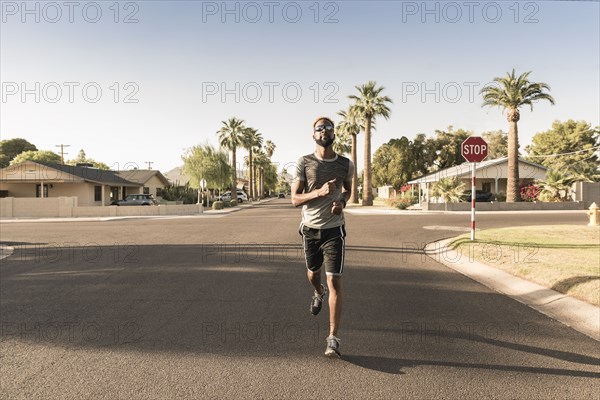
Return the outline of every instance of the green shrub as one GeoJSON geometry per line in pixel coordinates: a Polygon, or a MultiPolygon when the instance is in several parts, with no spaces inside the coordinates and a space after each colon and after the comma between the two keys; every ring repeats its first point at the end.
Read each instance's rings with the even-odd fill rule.
{"type": "Polygon", "coordinates": [[[239,204],[238,203],[237,199],[233,199],[229,201],[229,206],[231,207],[235,207],[239,204]]]}
{"type": "Polygon", "coordinates": [[[213,201],[212,208],[214,210],[220,210],[224,208],[224,204],[223,201],[215,201],[214,203],[213,201]]]}
{"type": "Polygon", "coordinates": [[[386,199],[386,204],[390,207],[401,209],[405,209],[414,204],[418,202],[417,201],[416,197],[413,197],[407,196],[403,198],[399,197],[394,198],[386,199]]]}
{"type": "Polygon", "coordinates": [[[499,192],[495,194],[495,201],[500,202],[505,202],[506,200],[506,193],[502,192],[499,192]]]}

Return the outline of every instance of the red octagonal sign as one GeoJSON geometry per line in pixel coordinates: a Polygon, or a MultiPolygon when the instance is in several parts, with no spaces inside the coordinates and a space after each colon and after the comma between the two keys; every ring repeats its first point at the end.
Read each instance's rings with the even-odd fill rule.
{"type": "Polygon", "coordinates": [[[461,154],[467,161],[472,162],[480,162],[484,160],[488,154],[488,145],[485,140],[480,137],[469,137],[462,143],[461,148],[461,154]]]}

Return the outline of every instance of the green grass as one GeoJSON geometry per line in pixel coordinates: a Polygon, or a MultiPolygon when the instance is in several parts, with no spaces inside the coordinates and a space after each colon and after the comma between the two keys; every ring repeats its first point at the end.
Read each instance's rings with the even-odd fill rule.
{"type": "Polygon", "coordinates": [[[470,242],[470,234],[460,236],[451,243],[451,247],[461,247],[463,252],[469,251],[476,260],[547,287],[580,299],[595,305],[600,305],[600,228],[583,225],[555,225],[551,226],[535,226],[493,229],[476,232],[476,242],[470,242]]]}

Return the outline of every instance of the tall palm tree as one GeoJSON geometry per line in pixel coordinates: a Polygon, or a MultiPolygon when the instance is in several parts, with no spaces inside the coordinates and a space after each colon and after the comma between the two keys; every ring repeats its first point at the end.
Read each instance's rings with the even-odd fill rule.
{"type": "Polygon", "coordinates": [[[249,180],[249,190],[250,198],[255,198],[255,192],[253,189],[254,176],[253,171],[253,153],[255,148],[259,148],[263,145],[263,140],[262,136],[256,129],[252,128],[246,128],[242,139],[242,143],[244,147],[248,150],[248,158],[249,180]]]}
{"type": "Polygon", "coordinates": [[[264,148],[266,155],[269,159],[271,158],[276,148],[276,146],[271,140],[267,140],[265,143],[264,148]]]}
{"type": "Polygon", "coordinates": [[[517,124],[520,118],[519,106],[528,105],[533,109],[533,102],[541,100],[548,100],[553,106],[555,103],[554,98],[544,91],[550,89],[549,85],[542,83],[530,82],[528,78],[531,71],[524,73],[517,77],[514,68],[511,73],[507,73],[506,77],[495,77],[494,80],[499,86],[486,86],[480,92],[483,96],[484,101],[482,106],[497,106],[507,111],[507,119],[509,123],[508,144],[508,161],[507,202],[514,202],[520,200],[519,185],[518,156],[518,128],[517,124]]]}
{"type": "Polygon", "coordinates": [[[359,96],[351,95],[348,97],[355,102],[351,106],[351,113],[354,114],[364,122],[365,139],[364,152],[363,193],[362,206],[373,206],[373,199],[371,173],[371,130],[373,122],[379,115],[388,120],[391,111],[387,103],[393,103],[390,97],[381,95],[385,87],[376,87],[376,81],[370,81],[367,83],[359,86],[355,86],[359,92],[359,96]]]}
{"type": "Polygon", "coordinates": [[[357,173],[357,136],[361,130],[364,130],[364,126],[356,115],[352,113],[351,109],[347,111],[342,110],[338,112],[338,115],[342,117],[342,121],[338,122],[337,128],[340,133],[344,132],[350,135],[351,141],[351,159],[354,165],[354,169],[353,173],[350,203],[357,204],[358,202],[358,192],[357,188],[358,184],[357,173]]]}
{"type": "Polygon", "coordinates": [[[261,149],[255,153],[254,158],[254,163],[256,168],[257,174],[256,182],[258,187],[258,197],[262,198],[264,191],[264,170],[266,166],[270,164],[270,160],[265,152],[261,149]]]}
{"type": "Polygon", "coordinates": [[[232,175],[232,183],[231,192],[235,193],[237,189],[237,166],[236,153],[237,147],[241,145],[245,131],[244,120],[233,117],[226,121],[222,121],[223,126],[217,132],[220,144],[221,147],[231,151],[232,175]]]}

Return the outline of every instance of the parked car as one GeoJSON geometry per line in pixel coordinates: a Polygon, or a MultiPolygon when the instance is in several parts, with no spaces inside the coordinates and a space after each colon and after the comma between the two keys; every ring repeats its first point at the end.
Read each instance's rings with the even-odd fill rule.
{"type": "MultiPolygon", "coordinates": [[[[248,200],[247,194],[242,191],[237,191],[237,200],[240,204],[241,203],[245,201],[249,201],[248,200]]],[[[230,201],[231,199],[231,193],[232,192],[228,191],[224,193],[223,194],[216,197],[217,200],[226,201],[230,201]]]]}
{"type": "MultiPolygon", "coordinates": [[[[478,190],[476,190],[476,202],[489,202],[493,200],[494,199],[494,195],[490,192],[478,190]]],[[[472,194],[470,190],[463,195],[466,202],[471,202],[472,196],[472,194]]]]}
{"type": "Polygon", "coordinates": [[[279,193],[278,196],[278,198],[286,198],[286,194],[284,193],[279,193]]]}
{"type": "Polygon", "coordinates": [[[157,203],[155,199],[149,194],[133,194],[131,195],[127,195],[124,200],[119,200],[111,202],[111,205],[124,206],[137,206],[141,205],[145,206],[150,205],[156,205],[157,203]]]}

